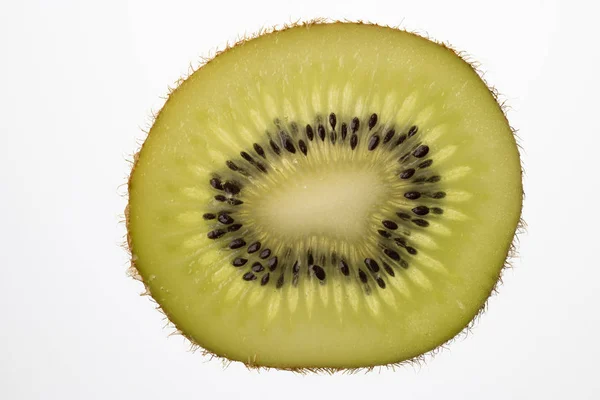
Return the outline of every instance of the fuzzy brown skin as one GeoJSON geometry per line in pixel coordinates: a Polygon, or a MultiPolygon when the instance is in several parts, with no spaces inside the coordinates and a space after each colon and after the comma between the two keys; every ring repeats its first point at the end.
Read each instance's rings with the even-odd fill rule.
{"type": "MultiPolygon", "coordinates": [[[[244,364],[249,370],[283,370],[301,374],[315,373],[334,374],[338,373],[351,374],[374,371],[375,369],[388,368],[394,369],[408,365],[420,366],[446,348],[454,341],[469,334],[487,308],[487,302],[491,296],[498,293],[498,289],[502,282],[502,275],[506,269],[512,267],[512,261],[518,257],[518,251],[519,235],[526,231],[526,222],[520,218],[514,237],[506,256],[505,262],[498,275],[496,283],[489,294],[487,299],[478,312],[464,329],[452,338],[426,353],[401,362],[357,368],[326,368],[320,367],[292,368],[270,367],[230,360],[203,348],[178,328],[172,321],[168,314],[154,299],[148,286],[144,281],[137,268],[129,227],[129,202],[124,211],[124,221],[127,229],[126,242],[122,247],[128,252],[130,263],[127,273],[130,277],[144,284],[144,290],[140,295],[149,297],[156,305],[156,309],[163,314],[166,324],[172,331],[168,336],[179,335],[183,337],[189,342],[191,352],[200,351],[205,358],[220,360],[225,368],[234,361],[244,364]]],[[[203,57],[196,68],[190,65],[188,75],[177,80],[172,87],[168,87],[168,94],[165,98],[165,105],[172,93],[176,92],[179,86],[195,72],[210,62],[219,55],[252,39],[275,32],[279,32],[301,26],[308,27],[312,25],[321,24],[351,23],[373,25],[391,29],[400,30],[426,39],[436,43],[452,52],[470,66],[473,70],[487,86],[508,123],[507,115],[508,107],[505,100],[501,100],[498,91],[485,80],[479,64],[470,57],[467,53],[455,50],[450,44],[434,40],[426,34],[407,31],[397,26],[380,25],[375,23],[360,21],[338,21],[321,18],[303,22],[301,21],[285,24],[281,27],[263,28],[253,34],[240,38],[233,44],[227,43],[224,49],[215,51],[208,59],[203,57]]],[[[130,191],[131,179],[135,170],[139,156],[146,141],[145,139],[130,161],[132,167],[127,183],[128,190],[127,195],[130,191]]],[[[518,149],[522,150],[516,130],[511,127],[518,149]]],[[[152,125],[160,116],[160,110],[152,115],[152,125]]],[[[521,164],[521,181],[525,173],[521,164]]],[[[526,196],[523,191],[522,198],[522,204],[526,196]]],[[[146,137],[150,134],[149,130],[144,132],[146,137]]]]}

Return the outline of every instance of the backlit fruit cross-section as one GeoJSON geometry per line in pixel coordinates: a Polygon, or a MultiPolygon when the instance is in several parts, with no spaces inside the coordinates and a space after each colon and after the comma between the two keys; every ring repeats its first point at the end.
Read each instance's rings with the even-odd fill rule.
{"type": "Polygon", "coordinates": [[[499,278],[519,222],[522,202],[521,167],[516,143],[506,118],[492,93],[471,66],[446,47],[404,31],[372,25],[337,23],[300,25],[247,40],[223,52],[195,72],[171,93],[135,160],[129,183],[127,225],[134,268],[166,315],[187,338],[213,354],[250,365],[292,369],[321,368],[337,369],[367,367],[402,362],[434,349],[462,331],[481,309],[499,278]]]}

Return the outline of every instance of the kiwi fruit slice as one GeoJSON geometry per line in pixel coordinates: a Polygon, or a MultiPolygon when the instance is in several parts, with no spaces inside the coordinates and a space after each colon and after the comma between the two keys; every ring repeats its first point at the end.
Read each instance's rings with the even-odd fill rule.
{"type": "Polygon", "coordinates": [[[157,116],[135,160],[129,181],[129,199],[126,217],[133,270],[171,322],[188,340],[215,355],[250,365],[294,370],[366,368],[411,360],[442,345],[466,328],[480,311],[498,281],[519,224],[522,204],[522,183],[519,153],[515,137],[495,96],[475,70],[449,47],[401,30],[359,23],[308,23],[268,32],[224,50],[180,83],[157,116]]]}

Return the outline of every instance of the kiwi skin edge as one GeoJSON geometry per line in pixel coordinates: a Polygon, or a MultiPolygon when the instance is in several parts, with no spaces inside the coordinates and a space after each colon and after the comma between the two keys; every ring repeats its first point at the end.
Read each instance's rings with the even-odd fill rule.
{"type": "MultiPolygon", "coordinates": [[[[509,126],[506,115],[508,108],[505,101],[500,101],[499,92],[485,80],[477,62],[471,59],[468,54],[454,49],[447,43],[436,41],[425,34],[408,31],[397,26],[383,25],[369,22],[348,20],[340,21],[320,18],[303,22],[299,21],[285,24],[281,27],[262,28],[256,33],[242,37],[232,44],[227,43],[224,49],[215,51],[210,58],[202,58],[197,67],[190,66],[188,75],[177,80],[172,87],[168,87],[168,94],[165,98],[165,105],[170,95],[190,76],[196,71],[209,63],[219,55],[250,40],[269,33],[284,31],[288,29],[300,26],[309,27],[316,24],[350,23],[372,25],[406,32],[416,36],[420,36],[437,44],[452,52],[471,68],[485,84],[494,98],[506,121],[509,126]]],[[[502,275],[505,270],[512,266],[512,261],[518,257],[517,247],[519,240],[519,235],[525,232],[526,224],[522,217],[522,208],[525,195],[523,191],[521,198],[521,215],[512,241],[507,252],[504,264],[498,274],[495,284],[483,305],[469,323],[460,331],[447,341],[430,351],[414,358],[396,363],[357,368],[279,368],[257,365],[250,360],[242,363],[249,369],[276,369],[290,371],[303,374],[308,373],[324,373],[331,374],[340,372],[351,373],[373,370],[377,367],[389,367],[393,368],[408,364],[415,364],[419,365],[425,362],[428,357],[433,357],[448,346],[454,340],[469,333],[486,309],[490,296],[498,292],[498,288],[502,281],[502,275]]],[[[128,276],[144,284],[144,290],[140,295],[147,296],[154,301],[149,289],[136,268],[136,260],[133,251],[130,233],[129,199],[122,220],[127,230],[125,242],[122,246],[128,254],[129,258],[128,276]]],[[[168,326],[174,331],[168,335],[182,335],[190,344],[190,351],[199,351],[205,356],[219,359],[226,368],[232,361],[199,346],[192,338],[185,335],[172,321],[168,314],[156,301],[156,307],[164,316],[168,326]]],[[[144,146],[145,140],[128,161],[131,169],[127,182],[127,197],[130,190],[131,180],[137,164],[139,154],[144,146]]],[[[516,130],[510,126],[520,154],[522,150],[516,130]]],[[[152,114],[150,126],[160,117],[160,110],[152,114]]],[[[521,164],[521,182],[524,174],[522,157],[519,157],[521,164]]],[[[147,137],[150,130],[143,130],[147,137]]]]}

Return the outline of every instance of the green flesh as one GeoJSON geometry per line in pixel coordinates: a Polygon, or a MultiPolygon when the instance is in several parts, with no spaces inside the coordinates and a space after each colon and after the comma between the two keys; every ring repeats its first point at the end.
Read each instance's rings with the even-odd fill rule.
{"type": "Polygon", "coordinates": [[[194,73],[173,92],[155,122],[138,157],[129,183],[128,231],[135,267],[163,311],[188,339],[215,354],[248,364],[284,368],[351,368],[396,363],[432,350],[464,329],[482,307],[498,279],[519,222],[522,193],[519,155],[512,132],[493,95],[471,67],[447,48],[406,32],[376,26],[338,23],[300,26],[258,37],[226,51],[194,73]],[[235,183],[242,191],[232,196],[208,184],[212,178],[235,183]],[[228,211],[233,223],[203,218],[203,214],[228,211]],[[351,145],[351,125],[356,116],[360,122],[355,150],[351,145]],[[214,232],[239,223],[243,226],[218,238],[208,238],[214,232]],[[233,205],[215,200],[217,195],[243,200],[243,204],[233,205]],[[394,147],[398,139],[416,125],[418,133],[394,147]],[[280,130],[294,143],[294,153],[285,149],[280,130]],[[257,253],[248,254],[247,247],[258,240],[263,245],[257,253]],[[412,151],[426,144],[430,152],[419,158],[412,151]],[[378,272],[369,271],[364,258],[376,260],[378,272]],[[419,217],[412,208],[425,205],[430,213],[419,217]],[[369,151],[368,144],[374,134],[380,139],[377,147],[369,151]],[[231,250],[233,240],[243,238],[245,246],[231,250]],[[226,166],[227,160],[246,171],[245,175],[226,166]],[[400,174],[414,167],[414,176],[401,180],[400,174]],[[394,221],[399,229],[386,229],[381,221],[394,221]],[[232,266],[235,257],[249,260],[244,266],[232,266]],[[396,133],[387,144],[382,141],[391,128],[396,133]],[[312,142],[306,134],[307,123],[315,130],[312,142]],[[278,265],[270,272],[268,262],[277,255],[278,265]],[[325,141],[318,136],[319,120],[325,129],[325,141]],[[282,152],[278,156],[269,145],[271,138],[282,152]],[[404,194],[418,191],[422,197],[412,200],[404,194]],[[332,129],[329,113],[336,113],[336,129],[332,129]],[[369,130],[369,119],[376,112],[378,121],[369,130]],[[240,156],[241,151],[250,154],[254,165],[240,156]],[[377,230],[386,230],[393,238],[383,238],[377,230]],[[264,150],[265,158],[253,147],[256,142],[264,150]],[[342,124],[346,124],[347,137],[342,141],[342,124]],[[349,266],[345,274],[341,267],[341,259],[349,266]],[[301,150],[300,139],[306,144],[306,156],[301,150]],[[261,252],[268,248],[271,252],[261,260],[261,252]],[[431,158],[431,166],[417,167],[431,158]],[[259,273],[250,271],[260,261],[259,273]],[[283,272],[283,285],[276,287],[283,272]],[[292,272],[295,261],[300,272],[292,272]],[[335,131],[335,145],[329,136],[335,131]]]}

